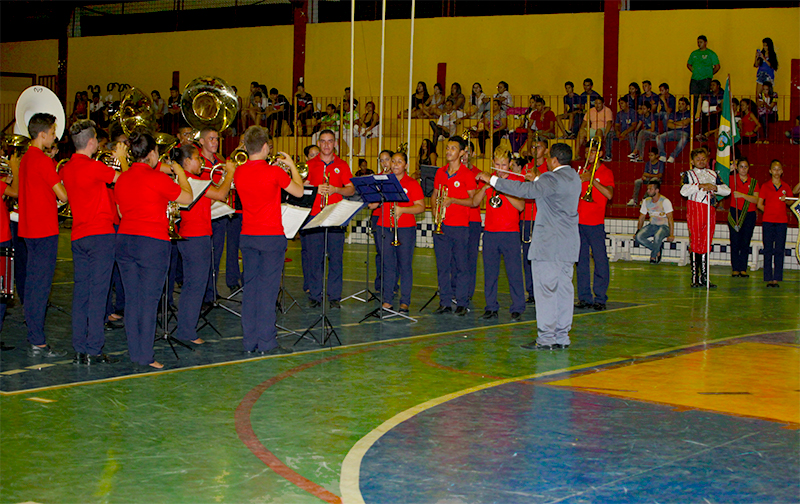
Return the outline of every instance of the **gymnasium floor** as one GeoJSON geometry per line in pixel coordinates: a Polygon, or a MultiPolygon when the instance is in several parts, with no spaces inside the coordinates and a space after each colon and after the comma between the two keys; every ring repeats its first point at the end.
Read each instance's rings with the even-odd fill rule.
{"type": "MultiPolygon", "coordinates": [[[[501,295],[501,319],[488,323],[478,318],[484,309],[480,263],[474,310],[462,318],[419,310],[435,290],[433,250],[416,249],[412,311],[419,321],[360,319],[376,305],[350,300],[329,316],[343,345],[323,349],[308,340],[299,341],[292,356],[247,359],[242,355],[240,319],[216,309],[209,318],[222,335],[205,328],[200,334],[209,342],[193,352],[178,347],[179,361],[165,342],[156,342],[156,359],[167,365],[162,372],[137,373],[127,361],[123,330],[107,332],[107,351],[122,358],[118,364],[78,369],[67,357],[48,366],[25,357],[23,319],[19,305],[8,312],[2,340],[18,348],[0,355],[0,502],[79,503],[520,503],[559,502],[790,503],[800,501],[800,302],[800,272],[788,271],[780,289],[765,289],[757,271],[748,279],[730,278],[728,268],[712,267],[716,291],[689,289],[689,267],[613,262],[608,311],[576,310],[569,351],[531,352],[518,348],[536,332],[535,313],[530,307],[520,322],[510,322],[508,295],[501,295]]],[[[281,326],[301,332],[318,318],[302,298],[298,241],[288,251],[286,287],[301,302],[278,319],[281,326]]],[[[51,303],[69,311],[72,267],[66,231],[63,235],[51,303]]],[[[346,246],[345,295],[364,288],[364,246],[346,246]]],[[[48,313],[48,340],[57,348],[70,349],[69,315],[52,308],[48,313]]],[[[290,346],[298,336],[281,332],[281,343],[290,346]]]]}

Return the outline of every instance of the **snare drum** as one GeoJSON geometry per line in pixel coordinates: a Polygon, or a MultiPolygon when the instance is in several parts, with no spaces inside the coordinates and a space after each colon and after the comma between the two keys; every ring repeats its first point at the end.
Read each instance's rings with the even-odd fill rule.
{"type": "Polygon", "coordinates": [[[7,303],[14,299],[14,252],[12,247],[0,247],[0,303],[7,303]]]}

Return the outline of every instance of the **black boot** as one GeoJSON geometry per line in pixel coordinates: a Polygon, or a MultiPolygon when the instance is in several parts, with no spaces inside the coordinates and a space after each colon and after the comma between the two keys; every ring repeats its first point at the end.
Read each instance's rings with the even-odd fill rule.
{"type": "Polygon", "coordinates": [[[700,278],[698,259],[699,254],[692,252],[690,254],[691,273],[692,277],[691,283],[691,287],[695,288],[700,286],[700,283],[699,276],[700,278]]]}
{"type": "MultiPolygon", "coordinates": [[[[700,272],[700,287],[705,287],[708,280],[708,262],[705,260],[708,258],[707,254],[697,254],[700,272]]],[[[708,287],[711,288],[715,288],[718,286],[714,284],[709,284],[708,287]]]]}

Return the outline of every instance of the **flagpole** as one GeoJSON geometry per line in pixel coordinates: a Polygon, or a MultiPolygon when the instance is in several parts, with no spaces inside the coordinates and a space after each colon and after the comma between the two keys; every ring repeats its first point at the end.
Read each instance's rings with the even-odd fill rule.
{"type": "Polygon", "coordinates": [[[731,124],[730,128],[731,134],[731,152],[730,157],[731,161],[730,166],[735,168],[736,164],[735,149],[734,143],[735,137],[735,115],[732,106],[732,96],[731,87],[730,74],[727,74],[727,82],[728,88],[727,92],[728,96],[728,105],[731,112],[731,124]]]}
{"type": "Polygon", "coordinates": [[[708,192],[707,195],[708,199],[707,204],[707,242],[706,265],[706,271],[707,291],[711,290],[710,289],[710,254],[712,250],[711,237],[711,198],[715,196],[712,192],[708,192]]]}
{"type": "Polygon", "coordinates": [[[694,102],[690,94],[690,113],[691,117],[690,126],[690,154],[694,149],[693,145],[694,143],[694,133],[693,135],[694,127],[694,116],[695,112],[694,107],[695,107],[694,102]]]}

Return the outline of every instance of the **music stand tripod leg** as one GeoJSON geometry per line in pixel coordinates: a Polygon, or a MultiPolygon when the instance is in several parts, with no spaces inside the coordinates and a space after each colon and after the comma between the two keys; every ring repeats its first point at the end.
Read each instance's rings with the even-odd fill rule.
{"type": "Polygon", "coordinates": [[[192,347],[172,336],[169,327],[168,302],[168,278],[165,278],[162,300],[161,317],[161,323],[160,336],[157,332],[155,336],[154,341],[164,340],[168,342],[177,360],[181,360],[177,353],[174,343],[176,343],[192,351],[195,351],[192,347]]]}
{"type": "Polygon", "coordinates": [[[421,313],[435,298],[439,296],[439,292],[438,287],[437,289],[430,299],[420,308],[419,312],[421,313]]]}
{"type": "Polygon", "coordinates": [[[332,324],[327,316],[327,307],[328,299],[327,295],[328,273],[328,227],[325,227],[324,232],[323,276],[322,297],[322,313],[315,322],[304,331],[294,344],[295,345],[308,334],[319,346],[324,346],[326,342],[331,341],[332,347],[331,333],[336,339],[340,346],[341,343],[334,329],[332,324]],[[321,330],[321,337],[318,341],[313,335],[312,329],[322,321],[321,330]]]}

